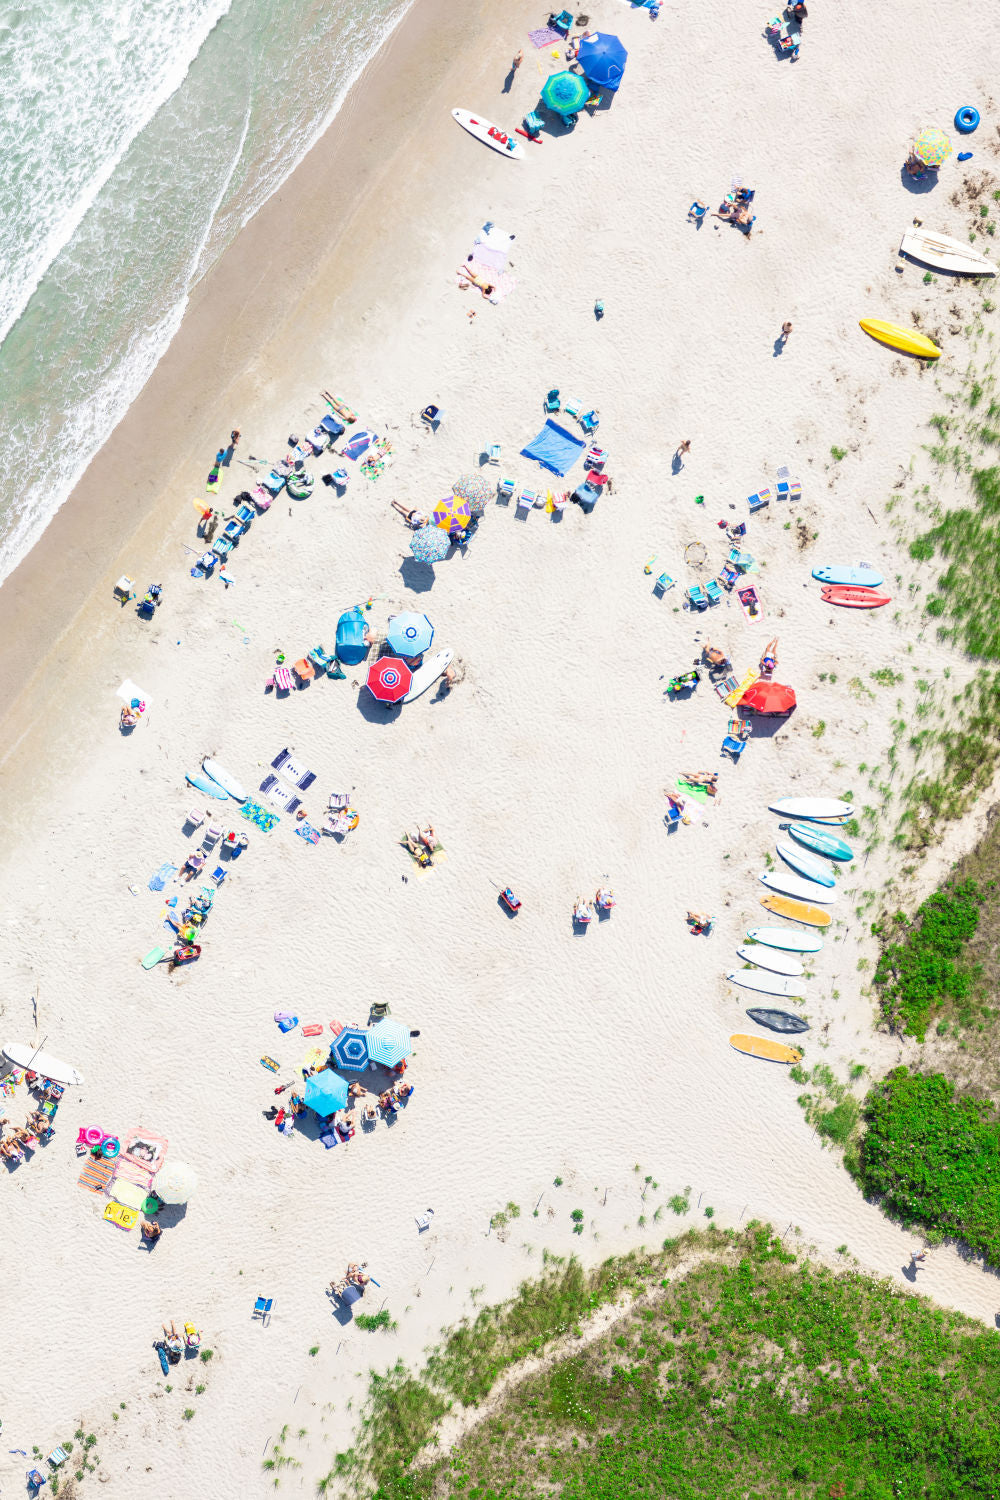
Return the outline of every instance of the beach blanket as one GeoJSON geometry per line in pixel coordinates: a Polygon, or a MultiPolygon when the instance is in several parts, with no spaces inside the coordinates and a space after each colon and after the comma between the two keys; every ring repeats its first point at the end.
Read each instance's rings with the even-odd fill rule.
{"type": "Polygon", "coordinates": [[[277,771],[288,780],[292,781],[300,790],[306,790],[315,780],[315,774],[294,761],[289,750],[285,748],[271,762],[272,768],[277,771]]]}
{"type": "Polygon", "coordinates": [[[94,1193],[103,1193],[114,1171],[114,1163],[106,1160],[90,1158],[78,1177],[78,1185],[94,1193]]]}
{"type": "MultiPolygon", "coordinates": [[[[517,284],[516,280],[506,268],[497,269],[484,260],[480,258],[483,247],[477,247],[473,261],[467,264],[468,269],[481,280],[493,286],[493,291],[484,299],[496,306],[514,291],[517,284]]],[[[459,285],[469,284],[465,277],[458,276],[459,285]]]]}
{"type": "Polygon", "coordinates": [[[477,235],[474,243],[473,252],[474,259],[481,265],[497,271],[506,271],[510,248],[513,242],[513,236],[494,225],[488,229],[484,227],[477,235]]]}
{"type": "Polygon", "coordinates": [[[523,456],[533,459],[545,468],[563,477],[580,457],[587,445],[584,441],[575,437],[564,428],[550,418],[535,439],[521,450],[523,456]]]}
{"type": "Polygon", "coordinates": [[[550,46],[563,44],[566,38],[548,26],[531,30],[528,35],[530,40],[536,49],[540,49],[550,46]]]}
{"type": "MultiPolygon", "coordinates": [[[[114,1180],[123,1179],[148,1193],[152,1185],[153,1169],[134,1160],[119,1158],[114,1180]]],[[[116,1197],[120,1196],[116,1193],[112,1193],[116,1197]]]]}
{"type": "Polygon", "coordinates": [[[269,801],[282,808],[289,814],[293,813],[300,804],[299,798],[279,784],[275,776],[269,774],[260,785],[259,790],[265,794],[269,801]]]}
{"type": "Polygon", "coordinates": [[[169,1142],[166,1138],[156,1136],[141,1127],[136,1127],[126,1132],[121,1138],[122,1148],[119,1159],[119,1163],[131,1161],[148,1173],[155,1173],[163,1163],[169,1142]]]}
{"type": "Polygon", "coordinates": [[[688,782],[679,778],[676,783],[677,787],[684,793],[693,797],[701,803],[707,802],[709,795],[706,788],[688,782]]]}
{"type": "Polygon", "coordinates": [[[130,679],[125,679],[117,689],[115,695],[127,704],[131,704],[134,699],[144,703],[148,707],[153,701],[148,693],[130,679]]]}
{"type": "Polygon", "coordinates": [[[316,844],[320,842],[320,833],[306,822],[302,822],[295,830],[296,834],[311,844],[316,844]]]}
{"type": "Polygon", "coordinates": [[[276,814],[269,812],[254,800],[248,799],[239,809],[240,815],[262,831],[269,832],[280,822],[280,817],[276,814]]]}
{"type": "Polygon", "coordinates": [[[351,437],[341,450],[342,456],[356,461],[362,457],[372,445],[378,441],[378,434],[370,430],[362,429],[351,437]]]}

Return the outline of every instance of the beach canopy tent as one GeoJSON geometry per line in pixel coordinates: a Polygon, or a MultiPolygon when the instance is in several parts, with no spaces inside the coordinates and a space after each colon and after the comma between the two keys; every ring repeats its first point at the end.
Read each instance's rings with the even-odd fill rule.
{"type": "Polygon", "coordinates": [[[331,1056],[335,1065],[349,1071],[363,1071],[369,1063],[368,1032],[357,1027],[346,1027],[340,1032],[331,1048],[331,1056]]]}
{"type": "Polygon", "coordinates": [[[67,1085],[81,1085],[84,1081],[83,1076],[74,1068],[31,1044],[13,1042],[3,1045],[3,1056],[15,1067],[30,1070],[56,1083],[67,1085]]]}
{"type": "Polygon", "coordinates": [[[386,635],[387,644],[393,653],[405,657],[414,657],[420,655],[430,647],[434,634],[434,628],[426,615],[412,611],[404,611],[393,617],[388,624],[386,635]]]}
{"type": "Polygon", "coordinates": [[[168,1161],[156,1174],[152,1189],[165,1204],[182,1204],[187,1202],[197,1188],[198,1177],[194,1168],[180,1161],[168,1161]]]}
{"type": "Polygon", "coordinates": [[[451,549],[451,543],[448,535],[437,526],[428,525],[417,530],[411,539],[410,545],[412,554],[417,561],[432,564],[445,558],[451,549]]]}
{"type": "Polygon", "coordinates": [[[348,1097],[348,1086],[346,1081],[330,1070],[325,1069],[307,1079],[303,1096],[305,1105],[314,1110],[321,1118],[327,1118],[347,1105],[348,1097]]]}
{"type": "Polygon", "coordinates": [[[620,39],[613,34],[594,32],[585,34],[579,44],[577,59],[585,77],[593,84],[613,92],[617,90],[621,82],[628,54],[620,39]]]}
{"type": "Polygon", "coordinates": [[[371,664],[368,673],[366,684],[369,690],[378,701],[393,704],[399,702],[409,690],[412,684],[412,673],[406,663],[396,656],[386,656],[371,664]]]}
{"type": "Polygon", "coordinates": [[[559,424],[549,419],[536,437],[521,450],[522,455],[535,460],[545,468],[560,476],[564,476],[580,457],[586,446],[585,442],[577,438],[559,424]]]}
{"type": "Polygon", "coordinates": [[[367,1043],[369,1058],[373,1061],[390,1068],[394,1067],[412,1052],[412,1046],[408,1027],[393,1019],[389,1018],[380,1021],[369,1029],[367,1043]]]}
{"type": "Polygon", "coordinates": [[[336,655],[341,662],[347,665],[357,665],[367,657],[369,646],[363,641],[366,625],[364,613],[360,606],[356,606],[340,615],[336,631],[336,655]]]}
{"type": "Polygon", "coordinates": [[[784,715],[789,713],[796,707],[796,697],[792,687],[769,681],[758,681],[749,688],[740,700],[742,706],[764,715],[784,715]]]}
{"type": "Polygon", "coordinates": [[[590,90],[586,82],[578,75],[568,71],[564,71],[551,76],[542,87],[541,100],[548,109],[563,116],[575,114],[590,97],[590,90]]]}

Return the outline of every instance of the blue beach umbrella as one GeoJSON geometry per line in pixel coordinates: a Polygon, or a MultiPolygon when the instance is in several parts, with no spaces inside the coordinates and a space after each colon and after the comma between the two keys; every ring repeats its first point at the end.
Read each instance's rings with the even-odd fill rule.
{"type": "Polygon", "coordinates": [[[346,1106],[348,1098],[348,1087],[347,1082],[328,1069],[325,1069],[307,1079],[303,1096],[305,1105],[325,1119],[346,1106]]]}
{"type": "Polygon", "coordinates": [[[590,91],[587,85],[579,75],[566,71],[550,76],[541,90],[541,100],[549,109],[564,116],[576,113],[589,98],[590,91]]]}
{"type": "Polygon", "coordinates": [[[368,1035],[366,1031],[356,1027],[348,1027],[341,1031],[330,1049],[336,1065],[348,1071],[363,1071],[369,1063],[368,1035]]]}
{"type": "Polygon", "coordinates": [[[594,32],[584,36],[579,44],[578,61],[586,78],[594,85],[616,92],[621,82],[628,54],[620,39],[612,34],[594,32]]]}
{"type": "Polygon", "coordinates": [[[434,633],[434,629],[426,615],[415,612],[402,612],[394,617],[389,623],[386,635],[386,640],[393,654],[408,657],[420,655],[430,647],[434,633]]]}
{"type": "Polygon", "coordinates": [[[379,1021],[368,1032],[368,1053],[371,1060],[389,1068],[394,1067],[411,1053],[411,1040],[408,1028],[401,1023],[390,1018],[379,1021]]]}
{"type": "Polygon", "coordinates": [[[437,526],[430,525],[420,528],[412,537],[410,545],[413,556],[419,561],[432,564],[445,558],[452,547],[448,535],[437,526]]]}

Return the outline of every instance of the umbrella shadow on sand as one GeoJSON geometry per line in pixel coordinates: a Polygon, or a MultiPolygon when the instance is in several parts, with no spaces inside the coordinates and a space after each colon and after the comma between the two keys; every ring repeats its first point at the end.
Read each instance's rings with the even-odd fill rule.
{"type": "Polygon", "coordinates": [[[358,696],[358,708],[366,722],[382,725],[390,724],[398,718],[402,707],[402,703],[394,704],[384,703],[376,699],[364,683],[360,688],[358,696]]]}
{"type": "Polygon", "coordinates": [[[794,714],[794,708],[790,713],[782,715],[766,715],[758,713],[752,713],[752,730],[751,741],[773,738],[779,731],[788,726],[794,714]]]}
{"type": "Polygon", "coordinates": [[[916,178],[910,175],[904,164],[900,169],[900,178],[902,185],[913,195],[923,195],[933,190],[938,184],[938,173],[929,168],[923,177],[916,178]]]}
{"type": "Polygon", "coordinates": [[[430,564],[421,562],[412,557],[405,557],[400,564],[400,571],[403,582],[408,591],[417,594],[429,591],[433,586],[435,580],[434,567],[430,564]]]}

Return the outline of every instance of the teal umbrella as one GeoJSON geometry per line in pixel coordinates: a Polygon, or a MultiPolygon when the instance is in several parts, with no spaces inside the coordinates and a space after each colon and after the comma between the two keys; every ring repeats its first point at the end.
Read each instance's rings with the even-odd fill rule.
{"type": "Polygon", "coordinates": [[[578,111],[590,96],[589,86],[581,77],[565,70],[549,78],[541,90],[541,100],[549,109],[564,116],[578,111]]]}

